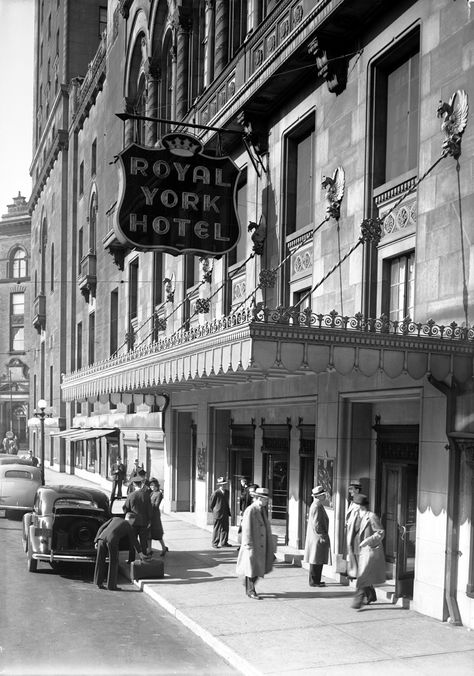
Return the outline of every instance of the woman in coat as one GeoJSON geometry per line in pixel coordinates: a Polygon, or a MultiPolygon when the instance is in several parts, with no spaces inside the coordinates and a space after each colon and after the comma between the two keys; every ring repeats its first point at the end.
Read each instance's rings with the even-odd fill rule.
{"type": "Polygon", "coordinates": [[[310,564],[309,573],[309,586],[325,587],[325,583],[321,581],[321,578],[323,565],[329,563],[330,553],[330,541],[328,533],[329,519],[322,502],[325,497],[325,492],[322,486],[317,486],[312,489],[313,502],[310,508],[307,527],[305,547],[304,561],[310,564]]]}
{"type": "Polygon", "coordinates": [[[274,557],[273,539],[267,514],[267,510],[269,498],[268,489],[264,488],[257,488],[252,492],[253,503],[245,510],[242,521],[242,532],[241,545],[237,561],[236,572],[238,576],[244,576],[247,595],[253,599],[261,599],[254,588],[256,580],[272,570],[274,557]]]}
{"type": "Polygon", "coordinates": [[[377,515],[368,510],[369,501],[366,495],[360,494],[354,496],[354,502],[360,506],[358,511],[348,525],[348,539],[349,555],[357,566],[356,577],[357,575],[356,592],[352,607],[360,610],[365,597],[369,603],[377,600],[374,585],[379,585],[385,583],[385,557],[382,542],[384,535],[384,530],[377,515]]]}
{"type": "Polygon", "coordinates": [[[150,490],[150,498],[152,507],[151,524],[151,531],[150,535],[152,540],[159,540],[162,549],[161,556],[164,556],[169,550],[167,546],[165,545],[163,537],[164,533],[161,518],[160,505],[164,495],[160,489],[160,485],[157,479],[151,479],[149,484],[150,490]]]}

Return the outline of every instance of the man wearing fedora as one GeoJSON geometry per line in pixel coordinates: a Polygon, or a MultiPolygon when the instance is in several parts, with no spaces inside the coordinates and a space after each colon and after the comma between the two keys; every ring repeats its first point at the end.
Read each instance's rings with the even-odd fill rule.
{"type": "Polygon", "coordinates": [[[353,516],[354,512],[358,511],[359,507],[357,503],[354,500],[354,496],[359,494],[361,491],[361,484],[359,480],[352,480],[348,487],[348,505],[345,519],[346,527],[353,516]]]}
{"type": "Polygon", "coordinates": [[[243,576],[247,595],[253,599],[261,599],[255,589],[255,584],[258,578],[272,571],[274,556],[274,549],[271,529],[267,514],[269,495],[267,488],[256,488],[251,491],[253,503],[245,510],[242,521],[241,545],[237,561],[236,572],[238,576],[243,576]]]}
{"type": "Polygon", "coordinates": [[[321,581],[321,578],[323,565],[329,563],[330,553],[330,541],[328,532],[329,520],[328,516],[323,504],[326,493],[322,485],[318,485],[312,489],[313,502],[310,508],[306,534],[304,561],[309,563],[309,585],[313,587],[324,587],[325,583],[321,581]]]}
{"type": "Polygon", "coordinates": [[[148,545],[148,533],[152,518],[152,508],[149,488],[146,484],[146,474],[144,471],[135,476],[133,480],[136,485],[136,489],[128,495],[122,509],[128,518],[133,529],[140,542],[143,554],[146,554],[148,545]]]}
{"type": "Polygon", "coordinates": [[[228,481],[223,477],[219,477],[217,481],[217,489],[212,493],[210,501],[210,509],[213,513],[214,520],[214,524],[212,536],[212,548],[232,547],[228,541],[229,529],[229,519],[231,515],[228,492],[225,487],[228,481]]]}

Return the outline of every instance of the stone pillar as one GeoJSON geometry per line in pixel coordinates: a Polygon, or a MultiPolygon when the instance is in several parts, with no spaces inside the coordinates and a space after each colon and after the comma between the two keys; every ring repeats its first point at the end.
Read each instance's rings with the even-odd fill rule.
{"type": "Polygon", "coordinates": [[[228,62],[228,38],[229,18],[228,13],[229,9],[227,0],[216,0],[215,5],[215,47],[214,51],[215,55],[214,78],[220,74],[228,62]]]}
{"type": "MultiPolygon", "coordinates": [[[[126,120],[124,124],[124,147],[126,147],[134,141],[134,136],[135,120],[126,120]]],[[[129,97],[125,97],[124,104],[124,112],[130,114],[134,114],[134,101],[129,97]]]]}
{"type": "Polygon", "coordinates": [[[214,65],[214,15],[215,9],[214,4],[214,0],[209,0],[206,2],[205,15],[205,39],[204,62],[204,72],[203,83],[205,89],[213,81],[214,65]]]}
{"type": "Polygon", "coordinates": [[[189,42],[191,21],[188,15],[183,12],[182,8],[178,8],[175,19],[176,31],[177,35],[176,40],[176,115],[178,120],[184,117],[189,107],[189,42]]]}
{"type": "MultiPolygon", "coordinates": [[[[161,70],[159,67],[150,65],[146,76],[147,82],[147,86],[146,117],[161,117],[158,108],[158,102],[161,79],[161,70]]],[[[157,140],[157,123],[148,121],[146,123],[146,134],[145,132],[146,144],[149,146],[154,146],[157,140]]]]}

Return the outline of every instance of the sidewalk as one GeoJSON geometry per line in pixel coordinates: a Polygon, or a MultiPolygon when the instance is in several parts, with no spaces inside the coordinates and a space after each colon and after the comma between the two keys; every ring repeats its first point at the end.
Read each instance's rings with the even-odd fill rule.
{"type": "MultiPolygon", "coordinates": [[[[257,583],[257,591],[263,596],[260,602],[246,597],[242,583],[235,575],[236,548],[213,550],[210,544],[210,532],[173,516],[164,514],[162,518],[166,543],[170,550],[165,559],[165,579],[140,583],[140,589],[198,635],[219,654],[245,675],[278,674],[305,676],[345,676],[355,666],[362,674],[416,674],[430,676],[455,674],[461,676],[474,673],[474,632],[437,621],[388,602],[380,601],[357,612],[349,607],[354,591],[326,578],[327,587],[315,590],[309,587],[306,570],[281,561],[276,562],[273,572],[257,583]]],[[[47,482],[85,484],[84,480],[48,471],[47,482]]],[[[159,546],[153,556],[159,556],[159,546]]]]}

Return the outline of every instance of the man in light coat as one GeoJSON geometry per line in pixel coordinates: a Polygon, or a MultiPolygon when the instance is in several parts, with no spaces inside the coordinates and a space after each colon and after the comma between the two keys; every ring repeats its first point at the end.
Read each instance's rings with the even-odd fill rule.
{"type": "Polygon", "coordinates": [[[360,610],[365,597],[368,604],[377,600],[374,585],[385,583],[385,557],[382,542],[384,535],[384,531],[378,516],[368,509],[369,502],[367,497],[363,494],[354,495],[354,502],[359,505],[359,511],[356,517],[351,520],[348,525],[348,540],[349,552],[357,566],[357,573],[356,592],[352,607],[360,610]]]}
{"type": "Polygon", "coordinates": [[[237,561],[236,574],[245,578],[246,594],[253,599],[261,599],[255,589],[255,584],[258,578],[270,572],[273,568],[274,550],[271,529],[267,514],[267,509],[269,498],[268,488],[256,488],[252,493],[254,502],[245,510],[242,521],[242,534],[241,545],[237,561]]]}
{"type": "Polygon", "coordinates": [[[329,519],[323,503],[326,494],[323,487],[320,484],[312,489],[313,502],[310,508],[306,534],[304,561],[309,563],[309,586],[316,587],[324,587],[325,583],[321,581],[321,578],[323,565],[329,563],[330,551],[330,541],[328,533],[329,519]]]}

